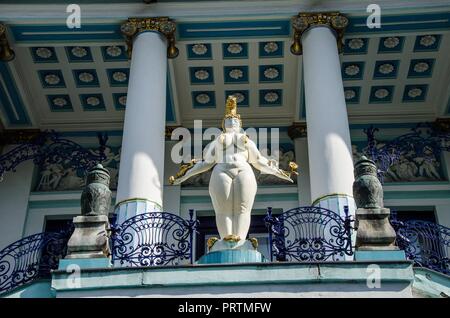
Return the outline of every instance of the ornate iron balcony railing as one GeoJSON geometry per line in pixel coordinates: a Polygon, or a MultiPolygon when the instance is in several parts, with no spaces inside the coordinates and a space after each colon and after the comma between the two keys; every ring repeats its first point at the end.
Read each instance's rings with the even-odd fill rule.
{"type": "Polygon", "coordinates": [[[351,239],[351,224],[352,220],[348,213],[348,207],[345,207],[345,218],[341,218],[338,214],[330,210],[318,207],[310,206],[294,208],[275,217],[272,213],[272,208],[268,208],[265,221],[269,231],[269,250],[272,262],[274,258],[278,261],[299,261],[304,262],[334,260],[332,261],[344,260],[346,255],[353,255],[351,239]]]}
{"type": "Polygon", "coordinates": [[[66,255],[67,243],[74,228],[69,230],[58,232],[45,232],[36,234],[26,237],[11,244],[5,248],[0,253],[0,295],[9,291],[15,288],[26,284],[39,278],[49,278],[51,270],[57,269],[59,260],[66,255]]]}
{"type": "Polygon", "coordinates": [[[186,220],[174,214],[166,212],[155,212],[140,214],[128,219],[119,225],[113,227],[112,242],[112,261],[115,266],[133,267],[136,266],[152,266],[177,265],[187,261],[193,264],[193,236],[198,225],[198,221],[193,219],[193,210],[189,210],[190,219],[186,220]]]}
{"type": "Polygon", "coordinates": [[[400,249],[404,250],[407,258],[413,261],[416,266],[425,267],[445,274],[450,276],[450,228],[428,221],[414,220],[401,221],[397,219],[395,213],[391,217],[391,223],[396,231],[397,235],[397,244],[400,249]]]}

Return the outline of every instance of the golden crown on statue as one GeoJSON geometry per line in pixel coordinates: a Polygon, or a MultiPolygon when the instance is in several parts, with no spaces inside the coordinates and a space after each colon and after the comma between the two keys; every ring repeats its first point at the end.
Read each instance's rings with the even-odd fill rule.
{"type": "Polygon", "coordinates": [[[237,118],[239,121],[242,128],[242,121],[239,114],[237,112],[237,100],[236,96],[232,95],[231,95],[229,96],[228,96],[225,107],[225,115],[222,122],[222,127],[224,130],[224,123],[225,119],[233,118],[237,118]]]}
{"type": "Polygon", "coordinates": [[[237,113],[237,99],[234,95],[230,95],[227,99],[226,104],[225,118],[236,118],[240,119],[240,115],[238,114],[237,113]]]}

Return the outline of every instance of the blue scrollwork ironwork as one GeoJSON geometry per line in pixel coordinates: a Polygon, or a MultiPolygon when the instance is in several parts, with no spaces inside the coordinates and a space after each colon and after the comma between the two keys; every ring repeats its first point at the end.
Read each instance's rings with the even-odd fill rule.
{"type": "Polygon", "coordinates": [[[313,206],[306,206],[292,209],[276,216],[272,215],[272,208],[268,208],[267,214],[265,218],[265,222],[269,232],[269,249],[272,262],[274,258],[278,261],[299,261],[303,262],[310,261],[343,260],[346,255],[353,255],[351,240],[351,218],[348,214],[348,207],[345,207],[345,218],[341,218],[338,214],[330,210],[313,206]]]}
{"type": "Polygon", "coordinates": [[[57,268],[59,260],[65,256],[67,248],[67,243],[74,228],[69,228],[71,229],[59,232],[45,232],[36,234],[26,237],[11,244],[5,248],[0,253],[0,294],[5,293],[17,287],[21,286],[39,278],[50,278],[50,271],[57,268]]]}
{"type": "Polygon", "coordinates": [[[450,249],[450,228],[442,226],[433,222],[418,220],[413,220],[401,221],[396,218],[394,213],[391,217],[391,223],[396,231],[397,235],[396,241],[399,248],[405,251],[407,258],[413,261],[416,266],[425,267],[445,274],[450,275],[450,261],[449,257],[450,249]]]}
{"type": "Polygon", "coordinates": [[[16,147],[10,151],[0,156],[0,181],[5,172],[10,171],[14,172],[17,166],[24,161],[31,160],[37,165],[42,166],[55,163],[62,163],[76,169],[87,170],[106,159],[104,152],[106,144],[108,138],[106,134],[98,133],[99,144],[99,148],[98,152],[93,152],[86,149],[80,145],[70,140],[62,138],[54,131],[41,133],[31,140],[16,147]]]}
{"type": "Polygon", "coordinates": [[[375,133],[380,130],[371,126],[363,131],[367,136],[367,147],[363,148],[363,153],[377,164],[378,170],[378,177],[382,183],[386,174],[391,167],[399,162],[402,158],[409,159],[415,159],[419,158],[431,163],[439,157],[442,151],[450,151],[450,134],[444,131],[438,129],[430,123],[420,123],[408,133],[387,142],[378,141],[375,137],[375,133]]]}
{"type": "Polygon", "coordinates": [[[193,219],[193,210],[189,211],[190,219],[186,220],[174,214],[163,212],[153,212],[137,215],[128,219],[119,225],[114,227],[112,238],[112,256],[113,264],[127,267],[142,266],[153,266],[178,265],[185,261],[193,262],[193,237],[199,222],[193,219]]]}

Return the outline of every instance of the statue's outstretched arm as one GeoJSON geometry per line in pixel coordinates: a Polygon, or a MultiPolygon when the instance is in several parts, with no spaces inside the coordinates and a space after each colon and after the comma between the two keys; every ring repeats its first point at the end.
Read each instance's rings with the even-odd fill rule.
{"type": "Polygon", "coordinates": [[[261,154],[257,148],[255,143],[249,139],[247,142],[247,147],[249,154],[249,163],[251,164],[258,170],[265,174],[269,174],[277,176],[278,178],[292,182],[291,175],[293,173],[297,173],[295,172],[296,166],[294,162],[291,166],[292,172],[287,172],[279,168],[278,167],[278,163],[274,160],[270,160],[266,158],[261,154]]]}
{"type": "Polygon", "coordinates": [[[185,181],[191,177],[205,172],[212,168],[215,164],[216,163],[209,163],[205,161],[197,161],[193,160],[192,162],[185,165],[182,165],[180,170],[175,177],[170,177],[169,180],[170,184],[175,185],[181,184],[181,183],[185,181]]]}
{"type": "Polygon", "coordinates": [[[169,178],[169,183],[173,185],[178,185],[185,181],[191,177],[205,172],[212,168],[216,163],[214,159],[213,152],[212,142],[205,147],[204,156],[205,160],[192,159],[190,163],[181,165],[180,170],[176,175],[169,178]]]}

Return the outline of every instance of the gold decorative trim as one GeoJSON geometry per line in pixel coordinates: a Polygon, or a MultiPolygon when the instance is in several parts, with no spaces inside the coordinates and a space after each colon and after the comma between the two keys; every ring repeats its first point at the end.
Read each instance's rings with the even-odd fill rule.
{"type": "Polygon", "coordinates": [[[297,163],[293,162],[289,162],[289,171],[287,171],[280,169],[279,170],[283,175],[289,178],[292,178],[292,175],[299,175],[298,170],[297,172],[298,167],[297,163]]]}
{"type": "Polygon", "coordinates": [[[225,104],[226,109],[224,117],[225,119],[232,118],[236,118],[240,120],[241,119],[239,114],[237,112],[237,99],[234,95],[230,95],[229,97],[228,95],[226,102],[226,106],[225,104]]]}
{"type": "Polygon", "coordinates": [[[175,36],[176,26],[175,22],[167,17],[151,17],[149,18],[129,18],[126,22],[121,25],[121,31],[124,36],[126,40],[128,57],[131,58],[132,50],[132,45],[134,37],[143,32],[150,31],[155,31],[160,33],[165,36],[168,42],[167,55],[168,58],[175,58],[178,56],[179,52],[178,48],[175,45],[175,36]]]}
{"type": "Polygon", "coordinates": [[[295,122],[289,127],[288,128],[288,136],[293,140],[297,138],[302,138],[307,137],[307,124],[305,123],[295,122]]]}
{"type": "Polygon", "coordinates": [[[257,249],[259,244],[258,245],[258,241],[257,238],[249,238],[248,240],[250,241],[252,245],[255,250],[257,249]]]}
{"type": "Polygon", "coordinates": [[[174,130],[183,126],[166,126],[165,129],[165,138],[166,138],[170,139],[174,130]]]}
{"type": "Polygon", "coordinates": [[[208,252],[210,249],[211,251],[211,249],[214,245],[219,239],[216,237],[210,237],[207,241],[208,252]]]}
{"type": "Polygon", "coordinates": [[[240,116],[241,115],[237,113],[237,98],[233,95],[231,95],[227,97],[225,108],[225,114],[223,119],[222,120],[222,130],[225,131],[225,127],[224,124],[226,119],[231,118],[235,118],[239,120],[241,128],[242,128],[242,120],[240,116]]]}
{"type": "Polygon", "coordinates": [[[290,170],[289,173],[291,177],[292,174],[299,175],[298,170],[297,172],[298,168],[298,164],[294,162],[289,162],[289,166],[290,170]]]}
{"type": "Polygon", "coordinates": [[[152,203],[156,205],[156,206],[162,210],[162,206],[154,201],[143,198],[131,198],[129,199],[123,200],[115,204],[115,208],[113,209],[117,209],[120,205],[130,202],[135,201],[144,201],[152,203]]]}
{"type": "Polygon", "coordinates": [[[178,179],[184,176],[190,168],[191,169],[195,164],[195,163],[199,161],[199,159],[195,159],[195,158],[190,161],[190,162],[186,164],[182,164],[180,167],[180,169],[176,174],[175,176],[170,176],[168,180],[170,185],[173,185],[176,179],[178,179]]]}
{"type": "Polygon", "coordinates": [[[235,243],[240,241],[241,240],[240,236],[234,235],[235,234],[231,234],[223,238],[224,241],[231,242],[235,242],[235,243]]]}
{"type": "Polygon", "coordinates": [[[343,51],[342,50],[343,38],[345,29],[348,24],[348,20],[345,16],[338,12],[318,12],[314,13],[300,13],[292,18],[292,26],[294,31],[293,38],[293,43],[290,49],[292,54],[297,55],[302,55],[302,50],[301,37],[304,32],[308,30],[312,27],[319,26],[326,26],[330,28],[335,31],[337,40],[337,44],[339,52],[343,51]]]}
{"type": "Polygon", "coordinates": [[[0,23],[0,61],[7,62],[12,61],[15,57],[15,53],[12,49],[9,43],[6,35],[7,29],[5,24],[0,23]]]}
{"type": "Polygon", "coordinates": [[[334,194],[330,194],[322,196],[317,198],[313,201],[312,205],[314,205],[320,201],[328,197],[348,197],[353,198],[353,196],[351,195],[340,193],[332,193],[334,194]]]}

